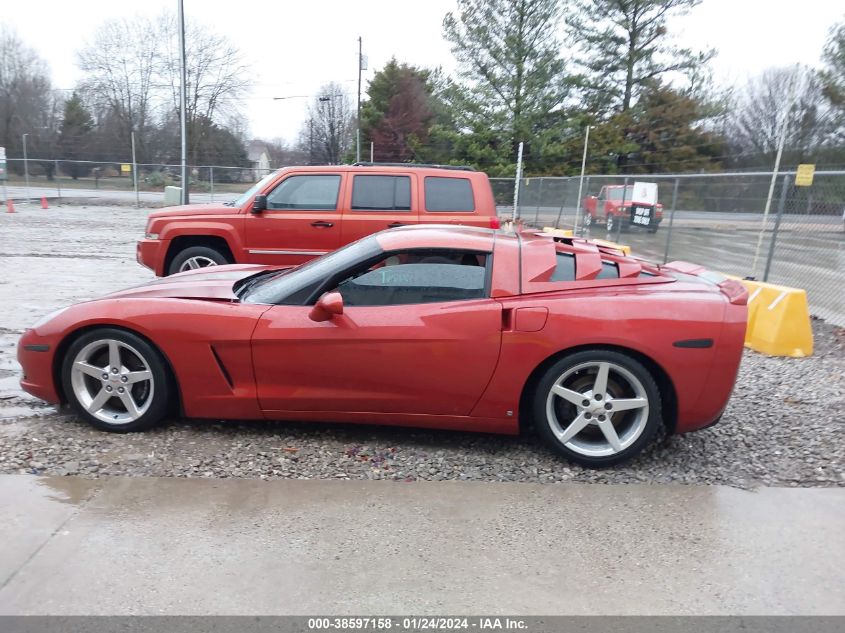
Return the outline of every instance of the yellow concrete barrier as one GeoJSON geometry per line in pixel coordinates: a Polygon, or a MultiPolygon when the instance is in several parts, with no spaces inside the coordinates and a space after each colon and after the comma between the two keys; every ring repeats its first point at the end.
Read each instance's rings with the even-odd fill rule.
{"type": "MultiPolygon", "coordinates": [[[[630,246],[620,244],[604,240],[596,239],[591,239],[591,241],[599,245],[619,250],[625,253],[625,255],[630,255],[631,250],[630,246]]],[[[543,232],[554,236],[555,237],[573,237],[573,231],[571,230],[560,229],[552,227],[543,227],[543,232]]]]}
{"type": "Polygon", "coordinates": [[[745,346],[757,351],[775,356],[803,357],[813,355],[813,337],[806,294],[805,290],[743,279],[742,282],[749,291],[748,310],[748,321],[745,339],[745,346]]]}
{"type": "Polygon", "coordinates": [[[547,234],[551,234],[556,237],[573,237],[573,231],[569,230],[561,229],[553,227],[543,227],[542,231],[547,234]]]}

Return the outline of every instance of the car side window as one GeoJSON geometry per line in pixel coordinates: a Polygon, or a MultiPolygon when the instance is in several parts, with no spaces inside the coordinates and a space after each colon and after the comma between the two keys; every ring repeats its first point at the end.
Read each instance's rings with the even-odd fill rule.
{"type": "Polygon", "coordinates": [[[274,210],[336,210],[341,179],[340,175],[294,175],[285,179],[272,191],[267,195],[267,209],[274,210]]]}
{"type": "Polygon", "coordinates": [[[425,178],[424,184],[425,198],[425,210],[431,212],[473,212],[475,208],[472,184],[468,178],[450,177],[434,177],[430,176],[425,178]]]}
{"type": "Polygon", "coordinates": [[[575,255],[568,253],[556,253],[556,267],[549,281],[575,281],[575,255]]]}
{"type": "MultiPolygon", "coordinates": [[[[556,266],[549,281],[556,282],[562,282],[575,281],[576,277],[576,259],[574,254],[568,253],[556,253],[556,266]]],[[[602,268],[594,279],[610,279],[619,278],[619,269],[617,264],[613,262],[602,260],[602,268]]]]}
{"type": "Polygon", "coordinates": [[[346,306],[378,306],[412,304],[480,299],[487,296],[487,264],[488,254],[451,250],[435,250],[431,251],[413,251],[389,253],[375,264],[341,282],[337,289],[341,294],[346,306]]]}
{"type": "Polygon", "coordinates": [[[355,175],[353,179],[353,186],[351,210],[388,211],[411,211],[411,193],[410,176],[355,175]]]}

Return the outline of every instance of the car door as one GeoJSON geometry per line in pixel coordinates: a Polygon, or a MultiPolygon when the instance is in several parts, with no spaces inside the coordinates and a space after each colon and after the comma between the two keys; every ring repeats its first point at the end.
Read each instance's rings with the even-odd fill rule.
{"type": "Polygon", "coordinates": [[[418,223],[418,207],[416,199],[411,193],[417,189],[414,184],[417,179],[415,174],[349,174],[350,183],[344,199],[341,235],[341,246],[376,232],[404,225],[418,223]]]}
{"type": "Polygon", "coordinates": [[[245,220],[245,240],[250,262],[268,264],[297,264],[338,248],[340,244],[341,226],[341,215],[338,210],[338,202],[342,192],[343,178],[341,173],[293,173],[281,181],[267,195],[267,209],[260,213],[250,213],[245,220]]]}
{"type": "Polygon", "coordinates": [[[340,283],[337,290],[344,296],[344,313],[322,323],[309,320],[310,306],[274,306],[261,317],[253,336],[253,356],[260,405],[264,411],[296,411],[396,413],[434,415],[468,415],[484,391],[496,366],[501,341],[502,311],[500,303],[489,298],[487,267],[473,266],[466,255],[428,254],[428,262],[421,262],[419,254],[388,253],[382,261],[363,274],[340,283]]]}

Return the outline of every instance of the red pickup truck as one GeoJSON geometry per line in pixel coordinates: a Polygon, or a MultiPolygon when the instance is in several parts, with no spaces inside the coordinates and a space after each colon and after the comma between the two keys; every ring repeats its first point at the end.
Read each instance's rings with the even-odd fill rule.
{"type": "Polygon", "coordinates": [[[144,238],[137,244],[137,261],[161,276],[212,265],[235,263],[293,265],[301,263],[370,234],[389,228],[411,224],[457,224],[499,228],[494,198],[487,175],[467,168],[433,166],[362,164],[341,166],[288,167],[268,175],[231,203],[186,205],[159,210],[149,215],[144,238]]]}
{"type": "Polygon", "coordinates": [[[663,205],[659,202],[655,205],[632,204],[633,185],[609,185],[601,188],[598,196],[587,196],[583,202],[583,222],[586,227],[605,222],[608,232],[616,231],[616,222],[621,222],[621,230],[625,231],[632,226],[639,226],[653,233],[657,231],[662,220],[663,210],[663,205]]]}

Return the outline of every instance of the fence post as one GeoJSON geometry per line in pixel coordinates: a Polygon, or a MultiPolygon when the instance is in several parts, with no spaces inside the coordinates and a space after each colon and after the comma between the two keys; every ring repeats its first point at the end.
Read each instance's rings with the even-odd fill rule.
{"type": "MultiPolygon", "coordinates": [[[[622,213],[624,213],[625,201],[626,203],[627,187],[629,182],[629,178],[625,176],[623,190],[623,195],[621,201],[620,209],[622,213]]],[[[622,219],[617,219],[617,225],[616,236],[615,240],[618,244],[621,234],[622,219]]]]}
{"type": "Polygon", "coordinates": [[[779,200],[776,220],[772,235],[763,278],[764,283],[768,281],[769,274],[777,239],[779,228],[784,210],[787,192],[790,181],[790,175],[784,175],[780,198],[779,200]]]}
{"type": "Polygon", "coordinates": [[[667,234],[666,244],[663,262],[664,264],[668,262],[674,217],[676,208],[679,186],[679,178],[676,178],[674,184],[672,200],[671,204],[670,217],[667,234]]]}
{"type": "Polygon", "coordinates": [[[210,183],[210,196],[211,202],[214,202],[214,168],[212,165],[209,169],[210,171],[209,175],[210,183]]]}
{"type": "Polygon", "coordinates": [[[520,182],[522,176],[523,142],[521,141],[518,148],[518,153],[514,193],[514,199],[513,208],[512,223],[515,225],[519,217],[519,204],[520,182]]]}
{"type": "Polygon", "coordinates": [[[536,208],[534,224],[536,227],[539,223],[539,219],[540,207],[542,200],[542,194],[543,188],[544,178],[541,177],[539,186],[538,197],[536,208]]]}
{"type": "Polygon", "coordinates": [[[54,167],[56,182],[57,191],[57,195],[59,199],[59,203],[61,203],[62,196],[60,180],[59,169],[59,165],[58,160],[54,160],[54,167]]]}

